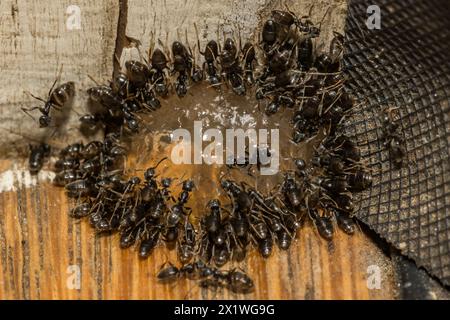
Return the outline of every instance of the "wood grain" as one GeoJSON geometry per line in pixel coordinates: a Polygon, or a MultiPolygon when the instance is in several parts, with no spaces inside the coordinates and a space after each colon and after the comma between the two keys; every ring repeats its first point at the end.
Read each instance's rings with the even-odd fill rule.
{"type": "MultiPolygon", "coordinates": [[[[283,8],[285,4],[300,17],[308,14],[311,7],[311,19],[318,22],[324,17],[321,36],[317,44],[317,50],[325,49],[333,35],[333,31],[343,32],[347,4],[346,0],[332,1],[290,1],[273,0],[241,1],[173,0],[167,1],[115,0],[80,0],[75,3],[65,0],[48,1],[44,0],[2,0],[0,5],[0,67],[2,74],[0,81],[0,108],[2,112],[0,124],[0,150],[11,152],[15,151],[11,142],[18,143],[20,147],[24,146],[24,138],[9,131],[13,131],[32,139],[38,139],[54,135],[54,128],[43,130],[38,128],[36,121],[21,112],[22,107],[28,108],[40,105],[26,91],[45,98],[51,85],[57,76],[59,68],[63,66],[61,81],[75,81],[77,90],[71,111],[64,115],[64,124],[55,136],[61,140],[82,139],[77,130],[79,114],[83,114],[87,107],[86,88],[95,84],[87,76],[92,76],[97,82],[106,83],[113,73],[113,65],[116,73],[119,67],[114,57],[121,58],[122,47],[125,47],[124,57],[140,58],[135,51],[133,55],[125,51],[132,45],[126,39],[125,35],[136,39],[142,42],[141,57],[145,57],[149,46],[151,32],[155,33],[155,39],[165,40],[167,33],[169,42],[177,38],[178,31],[183,41],[186,30],[192,48],[196,43],[194,21],[199,27],[202,48],[208,40],[222,35],[238,37],[237,29],[240,29],[243,42],[248,39],[258,40],[256,31],[273,9],[283,8]],[[80,8],[81,18],[81,30],[69,30],[66,26],[69,15],[66,11],[70,5],[76,5],[80,8]]],[[[34,115],[39,113],[36,109],[34,115]]]]}
{"type": "Polygon", "coordinates": [[[2,112],[0,126],[0,149],[11,151],[10,141],[26,141],[21,136],[10,134],[8,130],[20,133],[29,138],[36,139],[54,134],[55,128],[47,130],[39,129],[37,122],[39,111],[32,112],[36,121],[21,112],[22,107],[28,108],[42,105],[26,92],[30,92],[45,99],[62,66],[61,82],[74,81],[76,85],[76,94],[70,112],[63,116],[68,119],[56,134],[66,139],[80,136],[77,130],[79,114],[87,109],[87,96],[85,90],[94,84],[88,75],[100,82],[106,82],[111,78],[113,67],[113,57],[119,8],[117,2],[112,0],[81,0],[74,3],[65,0],[49,1],[1,0],[0,5],[0,69],[2,73],[0,80],[0,108],[2,112]],[[67,7],[75,4],[80,8],[81,29],[71,29],[65,26],[68,18],[67,7]]]}
{"type": "Polygon", "coordinates": [[[221,44],[225,37],[232,37],[238,42],[240,36],[243,43],[248,40],[258,42],[258,32],[267,18],[271,15],[271,11],[277,9],[283,10],[287,7],[300,17],[311,14],[310,19],[318,24],[323,19],[321,27],[321,35],[315,43],[315,50],[328,50],[328,45],[334,36],[333,31],[344,32],[345,19],[347,10],[347,0],[324,1],[306,0],[299,1],[289,0],[266,0],[244,1],[224,0],[220,1],[200,0],[165,1],[129,0],[128,3],[126,32],[128,36],[139,40],[142,44],[144,57],[153,33],[155,45],[157,40],[168,41],[167,47],[175,40],[185,41],[185,32],[192,49],[197,43],[197,38],[195,33],[194,24],[198,26],[200,44],[202,51],[208,41],[212,39],[220,39],[221,44]]]}
{"type": "MultiPolygon", "coordinates": [[[[363,232],[359,232],[353,236],[348,236],[338,231],[333,241],[329,243],[321,239],[309,224],[302,230],[288,252],[275,250],[271,257],[265,260],[253,252],[245,262],[238,266],[247,271],[255,281],[255,292],[247,295],[236,295],[224,290],[214,291],[199,289],[197,282],[181,280],[174,285],[164,285],[156,282],[155,275],[166,260],[176,261],[175,252],[169,252],[163,245],[159,246],[148,260],[139,260],[135,249],[120,250],[117,235],[109,236],[96,235],[86,221],[75,220],[68,215],[70,206],[63,189],[54,186],[47,182],[41,182],[30,188],[25,188],[22,177],[15,177],[15,191],[7,191],[0,194],[0,299],[230,299],[394,299],[393,277],[388,260],[363,232]],[[382,271],[381,289],[370,290],[367,286],[368,265],[378,265],[382,271]],[[72,290],[66,285],[70,275],[67,268],[72,265],[79,266],[81,273],[81,286],[79,290],[72,290]]],[[[200,206],[194,197],[189,205],[195,209],[200,206]]],[[[9,167],[3,162],[3,172],[9,167]]]]}
{"type": "MultiPolygon", "coordinates": [[[[227,291],[200,290],[196,282],[182,280],[175,285],[163,285],[156,282],[155,275],[166,260],[176,261],[176,256],[161,245],[148,260],[139,260],[135,249],[123,250],[119,248],[117,234],[110,237],[96,235],[86,222],[70,218],[68,214],[73,202],[68,201],[63,190],[43,181],[30,185],[25,174],[25,160],[0,160],[0,173],[14,172],[13,190],[0,192],[0,299],[229,299],[390,299],[394,297],[390,262],[363,232],[350,237],[338,231],[332,244],[322,240],[310,225],[306,225],[288,252],[276,251],[266,261],[253,252],[241,267],[251,275],[255,282],[255,292],[248,295],[234,295],[227,291]],[[367,286],[367,268],[371,265],[379,265],[382,271],[382,289],[369,290],[367,286]],[[81,272],[81,289],[70,289],[67,284],[70,277],[69,266],[78,266],[81,272]]],[[[113,52],[118,53],[116,37],[118,30],[119,2],[110,0],[81,0],[76,2],[82,11],[82,30],[68,32],[65,28],[65,11],[70,2],[59,0],[45,7],[41,1],[5,0],[0,2],[0,45],[1,67],[0,90],[1,128],[12,129],[35,138],[47,134],[36,129],[36,123],[21,113],[19,108],[34,106],[35,102],[24,90],[44,96],[56,76],[58,66],[64,64],[62,81],[73,80],[77,81],[77,96],[72,108],[83,113],[86,101],[85,89],[93,84],[86,75],[90,75],[100,82],[106,82],[113,72],[113,52]]],[[[258,15],[267,16],[273,8],[281,8],[280,1],[257,1],[258,10],[247,2],[225,1],[184,1],[182,5],[174,1],[165,1],[162,7],[158,1],[129,0],[127,10],[127,35],[142,40],[144,49],[148,48],[150,31],[155,30],[156,36],[164,39],[166,31],[171,29],[171,38],[175,37],[177,27],[182,31],[188,29],[190,42],[196,42],[192,27],[195,21],[200,27],[202,44],[216,34],[217,25],[236,24],[242,26],[244,39],[252,36],[253,27],[261,23],[258,15]]],[[[333,12],[324,19],[324,39],[329,39],[334,31],[342,31],[347,1],[335,1],[333,12]]],[[[203,198],[211,196],[207,187],[195,195],[189,205],[198,211],[204,210],[203,198]]],[[[288,2],[289,7],[300,15],[306,13],[313,1],[288,2]]],[[[321,18],[325,12],[328,2],[315,2],[313,16],[321,18]]],[[[174,176],[194,176],[198,174],[192,166],[178,169],[174,176]]],[[[21,137],[12,138],[10,134],[1,134],[2,147],[12,147],[8,143],[15,140],[26,141],[21,137]]],[[[203,175],[215,177],[213,169],[203,175]]],[[[77,136],[76,130],[68,130],[72,135],[77,136]]],[[[73,113],[70,122],[78,117],[73,113]]]]}

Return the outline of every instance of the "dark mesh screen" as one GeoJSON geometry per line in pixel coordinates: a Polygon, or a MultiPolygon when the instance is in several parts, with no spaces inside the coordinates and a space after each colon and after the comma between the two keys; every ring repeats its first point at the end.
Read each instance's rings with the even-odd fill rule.
{"type": "Polygon", "coordinates": [[[389,242],[441,280],[445,285],[450,285],[450,148],[450,0],[392,1],[354,0],[350,2],[346,26],[346,46],[345,65],[349,76],[348,89],[355,95],[358,104],[344,128],[359,144],[363,157],[372,171],[374,183],[371,189],[357,196],[356,203],[358,203],[357,217],[389,242]],[[404,138],[407,154],[401,169],[395,169],[390,160],[390,155],[381,141],[381,110],[386,107],[399,108],[393,113],[401,127],[397,130],[404,138]],[[366,25],[367,7],[374,4],[381,8],[381,30],[369,30],[366,25]]]}

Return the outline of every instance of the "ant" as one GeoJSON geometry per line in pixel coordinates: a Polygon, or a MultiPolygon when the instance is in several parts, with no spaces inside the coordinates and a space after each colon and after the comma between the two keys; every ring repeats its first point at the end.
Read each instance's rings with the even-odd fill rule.
{"type": "Polygon", "coordinates": [[[319,72],[326,73],[334,73],[338,72],[341,68],[341,61],[344,44],[344,36],[339,33],[334,31],[334,36],[330,45],[328,54],[323,53],[316,58],[314,65],[319,72]]]}
{"type": "MultiPolygon", "coordinates": [[[[169,61],[168,57],[170,56],[167,49],[165,47],[166,54],[158,48],[154,49],[155,45],[152,32],[151,42],[150,47],[148,52],[148,56],[151,62],[150,77],[151,82],[154,86],[157,94],[163,97],[167,97],[168,93],[168,87],[166,82],[166,78],[167,74],[164,72],[170,72],[168,65],[169,61]]],[[[163,46],[161,41],[158,40],[159,44],[163,46]]]]}
{"type": "Polygon", "coordinates": [[[161,228],[159,226],[151,228],[151,231],[146,231],[144,239],[142,239],[139,245],[139,254],[140,258],[145,258],[149,257],[149,256],[158,243],[159,235],[160,237],[161,228]]]}
{"type": "Polygon", "coordinates": [[[173,67],[172,74],[177,73],[178,75],[175,86],[177,95],[181,98],[185,96],[187,92],[188,80],[188,75],[192,67],[192,56],[188,52],[187,48],[179,41],[175,41],[172,45],[173,67]]]}
{"type": "Polygon", "coordinates": [[[399,124],[395,122],[392,113],[395,109],[387,107],[383,109],[382,122],[382,127],[384,143],[384,146],[388,148],[391,156],[391,160],[396,168],[398,169],[402,167],[404,158],[406,154],[406,150],[404,144],[404,138],[398,132],[399,124]]]}
{"type": "Polygon", "coordinates": [[[125,62],[125,64],[129,78],[123,74],[118,75],[113,83],[113,87],[118,92],[121,97],[125,98],[125,106],[128,112],[134,112],[139,111],[140,107],[138,106],[142,105],[151,111],[161,108],[160,101],[155,96],[152,88],[147,85],[151,75],[150,70],[145,64],[138,61],[130,60],[125,62]]]}
{"type": "Polygon", "coordinates": [[[277,25],[274,20],[270,19],[264,23],[261,34],[263,40],[259,41],[259,46],[263,48],[262,49],[267,59],[271,59],[277,40],[277,25]]]}
{"type": "Polygon", "coordinates": [[[195,64],[195,59],[187,38],[187,30],[186,32],[186,39],[187,47],[179,41],[174,41],[172,45],[173,71],[172,69],[171,74],[177,73],[178,75],[175,86],[177,95],[181,97],[185,96],[187,92],[188,81],[189,77],[195,82],[201,81],[203,77],[203,73],[195,64]]]}
{"type": "Polygon", "coordinates": [[[252,206],[252,200],[250,196],[246,191],[242,182],[240,187],[235,181],[229,180],[224,180],[220,179],[221,186],[226,192],[228,196],[233,203],[233,210],[232,214],[235,215],[240,213],[245,214],[249,212],[252,206]]]}
{"type": "Polygon", "coordinates": [[[180,268],[178,268],[172,264],[160,270],[157,276],[158,280],[162,282],[171,282],[179,278],[188,276],[194,274],[194,278],[200,279],[200,286],[204,288],[213,288],[224,287],[235,293],[250,293],[254,288],[253,280],[244,272],[236,269],[226,270],[221,270],[207,265],[201,261],[198,261],[193,263],[187,264],[180,268]]]}
{"type": "Polygon", "coordinates": [[[156,179],[157,175],[156,174],[156,170],[161,163],[168,159],[167,157],[164,157],[153,167],[148,168],[145,172],[144,175],[144,186],[141,190],[141,196],[143,200],[143,201],[150,202],[156,195],[156,193],[158,189],[158,184],[156,179]]]}
{"type": "Polygon", "coordinates": [[[185,219],[183,231],[181,239],[178,243],[177,247],[178,251],[178,257],[180,262],[184,264],[188,262],[193,258],[196,245],[196,231],[194,227],[190,221],[188,215],[185,219]]]}
{"type": "Polygon", "coordinates": [[[55,86],[58,80],[55,80],[48,93],[47,101],[30,93],[32,97],[44,103],[44,107],[22,108],[22,111],[29,115],[29,116],[33,118],[28,112],[38,109],[42,114],[39,119],[39,123],[41,128],[50,126],[51,120],[50,112],[52,108],[59,110],[74,96],[75,92],[75,82],[67,82],[60,85],[55,88],[55,86]]]}
{"type": "Polygon", "coordinates": [[[179,196],[176,204],[171,208],[169,213],[166,219],[167,224],[169,227],[173,227],[177,226],[180,221],[182,216],[186,214],[185,210],[191,211],[191,209],[184,206],[187,202],[189,198],[190,193],[194,188],[195,186],[192,180],[185,180],[182,184],[182,191],[179,196]]]}
{"type": "Polygon", "coordinates": [[[254,62],[257,61],[255,47],[250,42],[246,42],[242,50],[243,59],[244,67],[244,75],[246,82],[247,86],[253,86],[255,82],[254,75],[254,62]]]}
{"type": "Polygon", "coordinates": [[[230,38],[226,38],[224,42],[223,50],[219,54],[219,60],[223,76],[231,86],[234,93],[241,96],[245,95],[246,91],[245,85],[243,81],[242,74],[243,72],[239,62],[239,56],[237,47],[234,40],[230,38]]]}
{"type": "Polygon", "coordinates": [[[250,155],[247,145],[245,152],[245,157],[242,159],[241,157],[233,158],[231,164],[227,164],[227,167],[231,169],[234,168],[246,168],[248,176],[253,176],[251,171],[254,162],[256,162],[257,170],[260,171],[261,167],[267,163],[267,160],[272,154],[269,147],[257,147],[253,150],[256,154],[250,155]]]}
{"type": "Polygon", "coordinates": [[[203,68],[206,72],[208,81],[212,86],[216,86],[220,84],[220,77],[217,72],[217,59],[219,55],[219,46],[215,40],[211,40],[208,42],[204,51],[200,51],[200,41],[199,39],[197,26],[194,22],[194,27],[196,32],[197,40],[198,47],[200,54],[204,56],[205,60],[203,64],[203,68]]]}

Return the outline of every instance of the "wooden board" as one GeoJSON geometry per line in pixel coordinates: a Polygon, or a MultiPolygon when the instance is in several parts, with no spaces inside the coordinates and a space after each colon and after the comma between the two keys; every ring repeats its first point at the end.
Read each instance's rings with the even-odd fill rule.
{"type": "MultiPolygon", "coordinates": [[[[253,253],[245,264],[239,265],[255,279],[256,292],[245,296],[231,294],[227,291],[213,292],[199,289],[195,281],[181,281],[175,285],[163,285],[156,282],[155,275],[165,260],[176,261],[175,254],[161,247],[146,261],[139,260],[134,249],[120,250],[116,236],[109,237],[96,235],[86,221],[78,221],[67,216],[72,203],[67,200],[63,189],[57,188],[42,180],[36,181],[27,174],[25,160],[0,160],[0,299],[164,299],[207,298],[278,299],[373,299],[394,297],[393,276],[389,262],[367,236],[360,232],[351,237],[338,232],[331,244],[319,238],[312,226],[306,226],[288,252],[275,251],[269,259],[265,260],[253,253]],[[380,289],[368,289],[368,266],[380,266],[382,280],[380,289]],[[70,280],[79,267],[81,279],[80,289],[70,288],[70,280]]],[[[86,105],[85,89],[93,84],[88,75],[100,82],[106,82],[113,72],[114,53],[120,56],[122,47],[131,45],[124,39],[124,33],[143,42],[143,51],[148,49],[150,31],[156,26],[155,36],[163,39],[169,29],[169,39],[174,39],[178,27],[182,34],[187,28],[190,44],[196,43],[192,23],[198,23],[202,43],[215,36],[217,26],[230,32],[230,24],[241,26],[243,39],[256,38],[253,30],[274,8],[282,8],[281,1],[163,1],[144,1],[81,0],[76,2],[81,10],[81,30],[66,29],[68,1],[51,1],[51,5],[43,1],[4,0],[0,4],[0,51],[2,76],[0,80],[0,108],[2,112],[0,128],[15,131],[34,138],[47,135],[48,131],[39,130],[36,123],[20,112],[20,108],[34,106],[36,101],[26,94],[25,90],[44,97],[55,78],[59,67],[64,64],[61,81],[73,80],[77,82],[77,92],[67,129],[76,127],[77,113],[82,113],[86,105]]],[[[322,30],[326,44],[334,31],[342,31],[345,17],[346,0],[333,2],[331,15],[325,17],[322,30]]],[[[313,20],[321,19],[329,3],[312,1],[286,1],[290,8],[300,15],[306,14],[313,2],[313,20]]],[[[0,140],[1,149],[10,151],[12,142],[29,143],[21,137],[12,135],[3,130],[0,140]]],[[[62,138],[73,141],[79,138],[76,130],[66,130],[62,138]]],[[[194,209],[203,210],[203,203],[195,198],[190,204],[194,209]]],[[[204,188],[197,197],[209,196],[204,188]]]]}
{"type": "MultiPolygon", "coordinates": [[[[362,231],[350,237],[338,231],[333,241],[329,243],[321,239],[309,224],[302,230],[288,252],[274,251],[271,257],[265,260],[253,252],[245,263],[235,266],[247,271],[255,281],[255,292],[247,295],[235,295],[225,290],[213,291],[200,289],[195,281],[180,280],[177,284],[164,285],[157,282],[155,275],[166,260],[176,262],[176,252],[170,252],[161,244],[148,260],[139,260],[135,249],[121,250],[116,236],[97,236],[86,221],[79,221],[69,217],[68,212],[73,202],[68,202],[63,190],[45,182],[30,181],[25,171],[17,169],[17,164],[3,161],[0,172],[14,172],[13,190],[0,192],[0,299],[215,299],[390,299],[394,298],[393,275],[390,262],[362,231]],[[369,266],[377,266],[381,272],[381,289],[368,289],[367,281],[372,272],[369,266]],[[70,265],[80,269],[81,285],[79,290],[66,285],[71,283],[73,272],[70,265]]],[[[189,204],[195,210],[202,210],[194,198],[189,204]]]]}

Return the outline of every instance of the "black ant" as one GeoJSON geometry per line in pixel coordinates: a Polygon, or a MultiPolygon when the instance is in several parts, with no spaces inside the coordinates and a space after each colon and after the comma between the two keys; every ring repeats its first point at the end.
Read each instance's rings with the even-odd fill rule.
{"type": "Polygon", "coordinates": [[[41,143],[40,145],[34,146],[30,145],[29,167],[29,169],[30,173],[34,175],[39,173],[38,172],[42,169],[45,159],[50,155],[50,149],[51,149],[49,145],[45,143],[41,143]]]}
{"type": "Polygon", "coordinates": [[[233,210],[233,214],[241,213],[245,214],[249,212],[252,206],[252,202],[251,198],[245,189],[243,185],[239,186],[238,184],[231,180],[224,180],[220,179],[221,183],[221,187],[225,190],[228,196],[232,201],[234,205],[233,210]]]}
{"type": "Polygon", "coordinates": [[[261,34],[262,38],[258,46],[262,46],[262,49],[267,59],[270,59],[274,51],[274,48],[277,41],[277,25],[274,20],[270,19],[264,23],[261,34]]]}
{"type": "Polygon", "coordinates": [[[218,231],[221,226],[221,204],[219,200],[217,199],[213,199],[208,202],[208,206],[210,209],[210,213],[203,218],[202,219],[202,224],[206,230],[206,231],[211,233],[215,233],[218,231]]]}
{"type": "Polygon", "coordinates": [[[24,112],[31,116],[28,112],[33,110],[38,109],[42,114],[39,119],[40,127],[47,127],[51,124],[51,119],[50,112],[52,108],[59,110],[74,96],[75,92],[75,82],[67,82],[60,85],[55,88],[57,80],[56,79],[49,91],[47,101],[30,93],[32,97],[44,103],[44,107],[21,108],[24,112]]]}
{"type": "Polygon", "coordinates": [[[184,97],[187,93],[188,81],[188,75],[191,71],[193,62],[192,57],[188,52],[187,48],[179,41],[175,41],[172,45],[173,65],[173,69],[171,73],[177,73],[178,75],[175,86],[177,95],[180,97],[184,97]]]}

